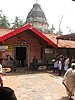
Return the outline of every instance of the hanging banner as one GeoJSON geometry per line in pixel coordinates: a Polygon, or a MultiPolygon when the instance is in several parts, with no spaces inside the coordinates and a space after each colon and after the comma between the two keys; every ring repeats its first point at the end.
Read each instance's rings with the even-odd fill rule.
{"type": "Polygon", "coordinates": [[[45,53],[53,53],[53,49],[47,48],[45,49],[45,53]]]}

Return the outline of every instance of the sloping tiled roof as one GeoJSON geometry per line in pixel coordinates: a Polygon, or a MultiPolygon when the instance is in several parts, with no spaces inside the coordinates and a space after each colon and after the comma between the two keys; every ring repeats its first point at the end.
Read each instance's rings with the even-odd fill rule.
{"type": "Polygon", "coordinates": [[[71,40],[75,41],[75,33],[71,33],[73,34],[69,34],[57,37],[59,39],[67,40],[71,40]]]}
{"type": "Polygon", "coordinates": [[[13,36],[14,36],[21,33],[22,32],[27,30],[31,30],[33,32],[45,41],[49,44],[53,46],[54,48],[58,48],[58,46],[48,38],[44,35],[43,35],[41,31],[40,33],[40,31],[36,29],[32,26],[29,24],[26,25],[21,27],[8,33],[9,34],[5,34],[0,37],[0,42],[2,42],[12,37],[13,36]]]}
{"type": "MultiPolygon", "coordinates": [[[[43,35],[44,35],[55,44],[59,47],[62,48],[75,48],[75,41],[68,40],[64,40],[58,39],[58,42],[56,38],[59,36],[62,37],[62,36],[56,34],[52,34],[48,33],[47,35],[47,33],[43,33],[43,35]]],[[[9,29],[0,29],[0,37],[5,36],[5,35],[13,32],[13,30],[9,29]]]]}
{"type": "MultiPolygon", "coordinates": [[[[67,40],[58,39],[58,42],[56,38],[60,35],[53,34],[43,34],[56,44],[59,46],[57,47],[64,48],[75,48],[75,41],[67,40]]],[[[61,37],[62,36],[60,36],[60,37],[61,37]]]]}
{"type": "Polygon", "coordinates": [[[0,31],[0,37],[4,35],[9,33],[9,32],[13,31],[13,30],[6,28],[1,28],[0,31]]]}

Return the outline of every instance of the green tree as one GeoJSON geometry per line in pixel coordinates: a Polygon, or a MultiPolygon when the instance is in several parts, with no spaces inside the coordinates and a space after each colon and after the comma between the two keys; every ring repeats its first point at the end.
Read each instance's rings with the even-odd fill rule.
{"type": "Polygon", "coordinates": [[[15,29],[20,27],[24,25],[23,20],[21,19],[17,16],[16,15],[15,19],[12,24],[12,29],[15,29]]]}
{"type": "Polygon", "coordinates": [[[0,13],[0,28],[10,28],[10,24],[8,20],[7,21],[7,16],[5,16],[5,15],[0,13]]]}

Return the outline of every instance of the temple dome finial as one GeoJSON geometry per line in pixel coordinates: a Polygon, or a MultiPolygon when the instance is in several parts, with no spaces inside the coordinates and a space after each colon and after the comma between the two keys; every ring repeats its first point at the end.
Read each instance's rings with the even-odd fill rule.
{"type": "Polygon", "coordinates": [[[44,30],[43,31],[48,29],[48,25],[49,27],[47,20],[43,11],[41,8],[40,4],[37,3],[37,1],[39,0],[36,0],[36,3],[32,5],[34,6],[33,7],[28,14],[27,18],[26,19],[26,23],[25,21],[26,25],[28,23],[33,24],[31,25],[38,29],[40,30],[44,30]]]}

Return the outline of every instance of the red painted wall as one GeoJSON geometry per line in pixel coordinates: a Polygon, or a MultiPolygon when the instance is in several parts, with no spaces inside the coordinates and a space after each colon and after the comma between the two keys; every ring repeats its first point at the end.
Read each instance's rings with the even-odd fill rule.
{"type": "Polygon", "coordinates": [[[29,43],[30,47],[30,62],[32,62],[34,56],[37,56],[35,57],[39,60],[41,56],[41,49],[42,45],[40,45],[37,39],[36,40],[36,36],[35,38],[28,34],[26,34],[25,37],[26,41],[29,43]]]}
{"type": "MultiPolygon", "coordinates": [[[[26,31],[22,33],[17,35],[17,37],[15,36],[5,41],[5,44],[10,44],[8,43],[15,45],[15,44],[18,45],[22,45],[23,46],[21,43],[22,40],[26,41],[27,43],[23,45],[26,46],[24,45],[29,46],[29,52],[30,56],[29,54],[30,64],[32,61],[34,56],[36,56],[36,57],[39,61],[41,58],[40,59],[41,55],[41,48],[42,46],[39,41],[36,37],[36,36],[30,34],[30,32],[26,32],[26,31]],[[21,38],[18,38],[19,37],[21,38]]],[[[34,34],[33,32],[32,34],[34,34]]],[[[44,55],[44,54],[43,53],[43,55],[44,55]]]]}

